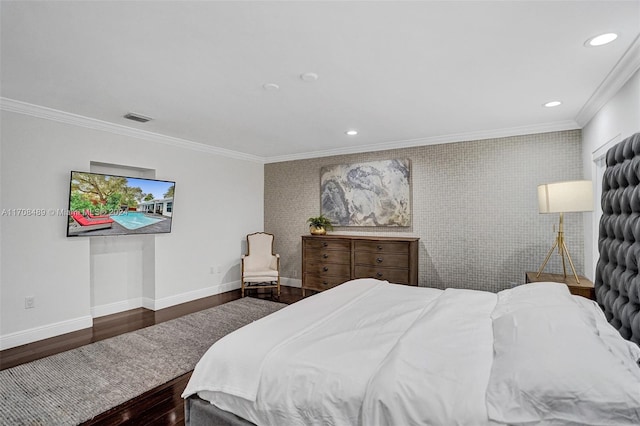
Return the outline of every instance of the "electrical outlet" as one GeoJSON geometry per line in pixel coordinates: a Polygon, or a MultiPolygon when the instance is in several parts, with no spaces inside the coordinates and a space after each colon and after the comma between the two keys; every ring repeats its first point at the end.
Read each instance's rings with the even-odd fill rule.
{"type": "Polygon", "coordinates": [[[298,271],[297,270],[293,270],[293,278],[297,278],[298,274],[298,271]]]}
{"type": "Polygon", "coordinates": [[[25,309],[28,309],[35,308],[35,297],[33,296],[28,296],[26,297],[25,298],[25,309]]]}

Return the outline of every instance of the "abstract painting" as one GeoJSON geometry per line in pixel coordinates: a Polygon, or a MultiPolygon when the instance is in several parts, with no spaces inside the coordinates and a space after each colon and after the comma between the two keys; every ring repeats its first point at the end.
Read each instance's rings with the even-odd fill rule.
{"type": "Polygon", "coordinates": [[[334,226],[410,226],[411,218],[410,200],[411,196],[410,179],[410,159],[395,159],[355,164],[326,166],[321,168],[321,211],[323,215],[330,219],[334,226]]]}

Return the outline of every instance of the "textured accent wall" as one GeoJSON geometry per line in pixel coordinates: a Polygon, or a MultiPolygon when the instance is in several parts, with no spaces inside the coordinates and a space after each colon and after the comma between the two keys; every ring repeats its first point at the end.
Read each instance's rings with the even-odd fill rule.
{"type": "MultiPolygon", "coordinates": [[[[344,227],[333,230],[335,234],[415,236],[420,237],[419,262],[419,282],[421,286],[444,288],[452,287],[498,291],[524,282],[525,271],[537,271],[554,241],[559,217],[555,214],[539,214],[537,208],[537,184],[582,179],[581,131],[574,130],[495,139],[426,146],[267,164],[265,168],[265,231],[275,234],[275,249],[281,256],[282,276],[300,279],[301,265],[301,235],[309,233],[306,218],[320,214],[320,170],[321,166],[399,158],[410,158],[412,171],[412,225],[407,228],[344,227]]],[[[565,218],[565,235],[567,244],[578,273],[583,273],[583,219],[581,213],[566,213],[565,218]]],[[[563,270],[556,250],[544,272],[558,273],[563,270]]]]}

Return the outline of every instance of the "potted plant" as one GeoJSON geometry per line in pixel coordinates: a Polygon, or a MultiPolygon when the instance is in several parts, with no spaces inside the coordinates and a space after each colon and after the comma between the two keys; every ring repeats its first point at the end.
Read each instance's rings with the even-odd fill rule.
{"type": "Polygon", "coordinates": [[[325,217],[321,214],[320,216],[316,217],[310,217],[307,221],[310,225],[310,231],[312,235],[325,235],[327,230],[333,230],[333,227],[329,219],[325,217]]]}

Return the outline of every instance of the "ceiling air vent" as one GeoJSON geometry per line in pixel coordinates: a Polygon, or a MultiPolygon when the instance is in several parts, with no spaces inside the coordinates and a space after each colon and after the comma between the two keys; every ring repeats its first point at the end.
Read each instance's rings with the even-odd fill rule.
{"type": "Polygon", "coordinates": [[[145,123],[152,120],[152,118],[148,117],[135,113],[127,113],[124,117],[124,118],[135,121],[143,123],[145,123]]]}

